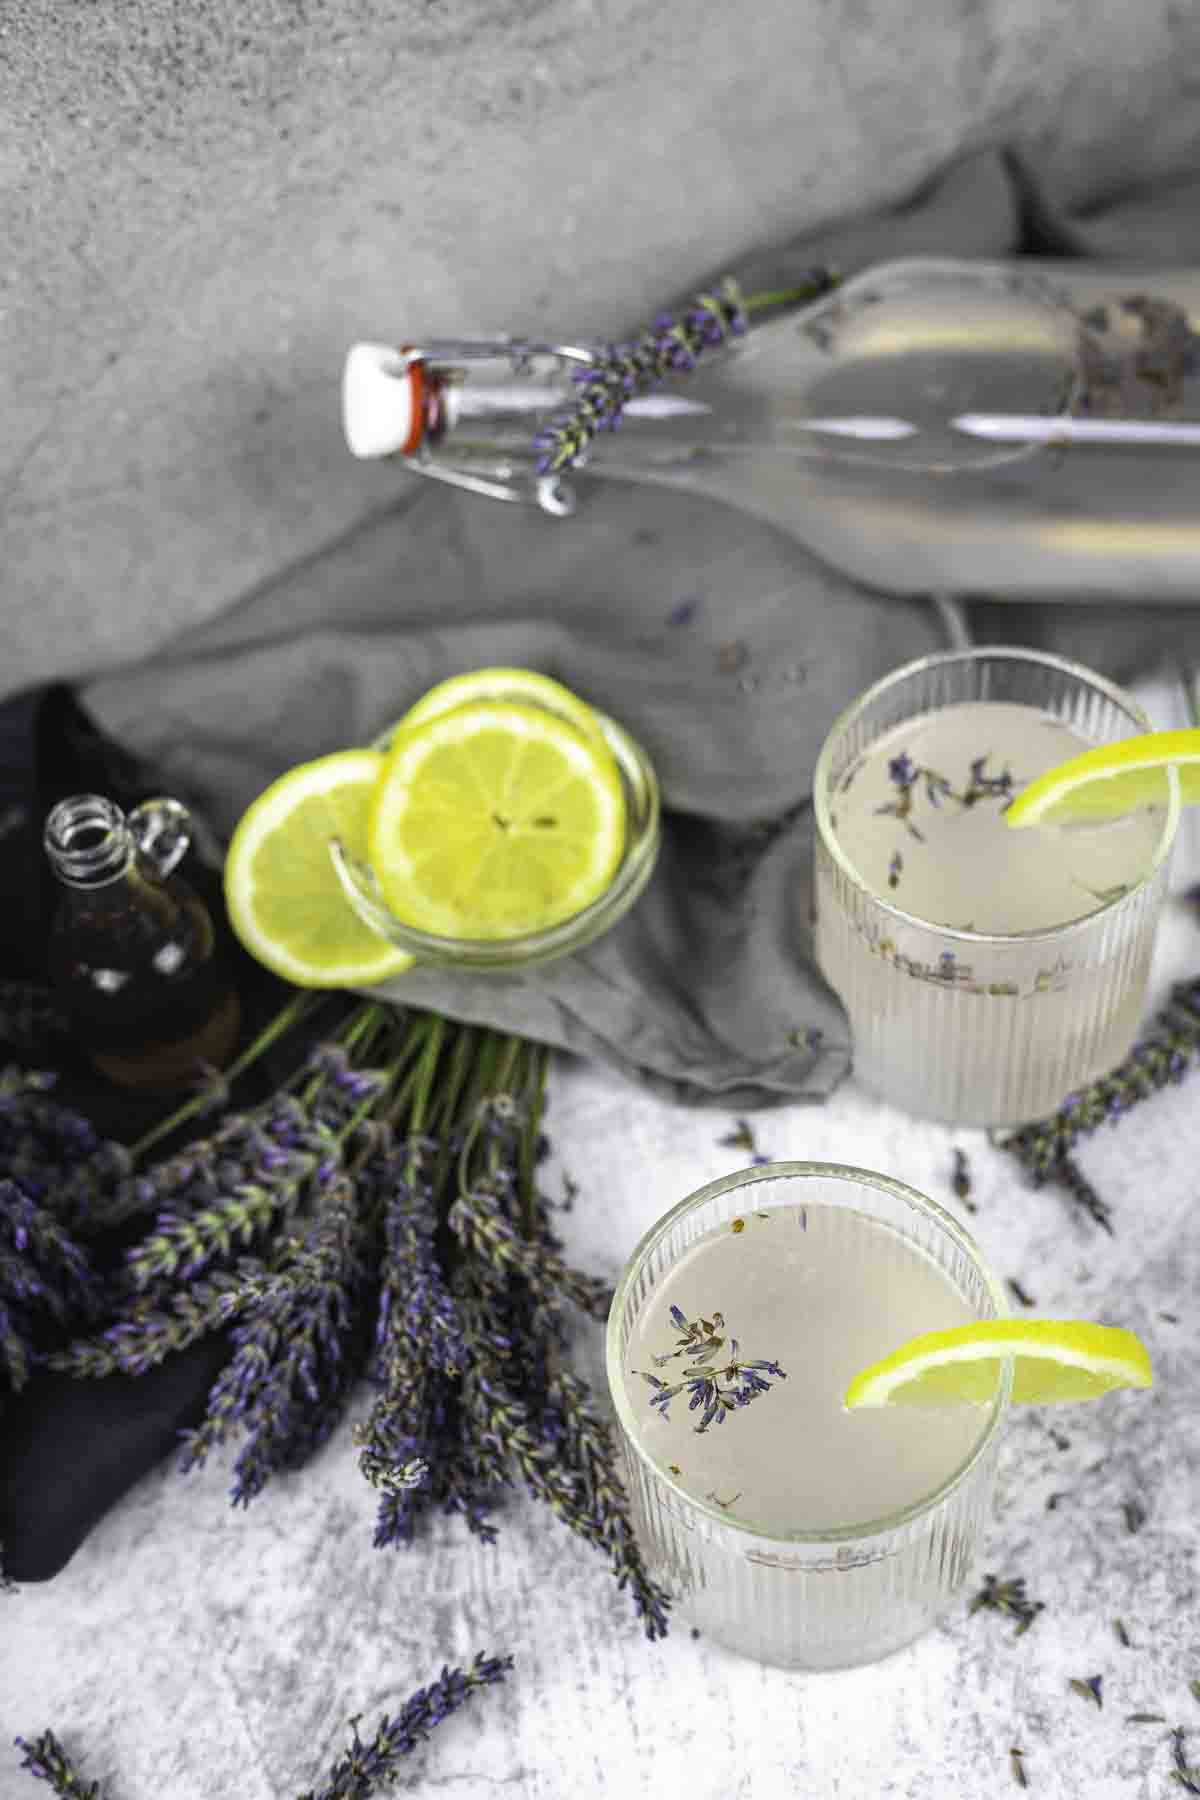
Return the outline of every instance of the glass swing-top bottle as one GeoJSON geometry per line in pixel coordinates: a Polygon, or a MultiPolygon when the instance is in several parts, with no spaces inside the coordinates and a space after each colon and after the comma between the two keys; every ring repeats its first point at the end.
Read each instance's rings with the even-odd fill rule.
{"type": "Polygon", "coordinates": [[[726,501],[787,530],[850,577],[891,592],[1194,601],[1200,590],[1200,272],[1066,263],[993,263],[920,259],[884,264],[843,284],[816,270],[799,289],[744,298],[730,281],[626,345],[550,344],[515,338],[353,346],[343,377],[343,424],[350,449],[357,457],[392,457],[405,467],[482,495],[569,515],[592,475],[653,483],[726,501]]]}
{"type": "Polygon", "coordinates": [[[101,795],[81,794],[60,801],[47,816],[42,840],[60,892],[50,931],[47,962],[57,1001],[80,1048],[100,1073],[119,1086],[149,1093],[171,1093],[195,1083],[203,1065],[222,1067],[234,1051],[240,1024],[240,1001],[208,908],[189,882],[175,872],[190,843],[190,816],[179,802],[164,798],[148,800],[129,813],[101,795]]]}

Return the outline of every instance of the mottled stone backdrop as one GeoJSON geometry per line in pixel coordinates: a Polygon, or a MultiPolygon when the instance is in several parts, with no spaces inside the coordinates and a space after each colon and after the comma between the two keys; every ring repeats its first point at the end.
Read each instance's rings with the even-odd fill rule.
{"type": "Polygon", "coordinates": [[[346,342],[362,334],[623,328],[711,267],[761,246],[907,195],[964,149],[994,141],[1024,147],[1065,205],[1079,210],[1152,176],[1194,172],[1200,132],[1200,9],[1183,0],[760,0],[737,9],[703,0],[0,0],[0,180],[3,184],[3,355],[0,676],[6,692],[49,674],[82,675],[139,657],[353,526],[396,488],[395,472],[352,464],[339,437],[336,384],[346,342]]]}

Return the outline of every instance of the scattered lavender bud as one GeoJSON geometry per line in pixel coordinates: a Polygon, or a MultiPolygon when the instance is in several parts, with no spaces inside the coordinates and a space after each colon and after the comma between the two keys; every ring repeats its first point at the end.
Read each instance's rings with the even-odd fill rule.
{"type": "Polygon", "coordinates": [[[413,1752],[433,1731],[479,1691],[503,1680],[512,1667],[512,1657],[492,1657],[479,1653],[467,1670],[444,1667],[438,1678],[427,1687],[417,1689],[394,1718],[383,1715],[372,1739],[365,1741],[358,1735],[359,1716],[351,1719],[352,1744],[331,1769],[324,1786],[317,1790],[306,1790],[297,1800],[364,1800],[380,1787],[394,1785],[400,1760],[413,1752]]]}
{"type": "Polygon", "coordinates": [[[21,1766],[37,1779],[45,1781],[62,1800],[100,1800],[100,1789],[98,1783],[85,1783],[66,1754],[52,1730],[46,1729],[31,1743],[19,1736],[13,1741],[23,1753],[21,1766]]]}
{"type": "Polygon", "coordinates": [[[968,1605],[968,1616],[982,1609],[994,1610],[1018,1621],[1015,1636],[1021,1636],[1028,1630],[1044,1607],[1044,1603],[1030,1600],[1027,1595],[1025,1577],[1002,1581],[991,1574],[986,1574],[983,1587],[974,1595],[968,1605]]]}

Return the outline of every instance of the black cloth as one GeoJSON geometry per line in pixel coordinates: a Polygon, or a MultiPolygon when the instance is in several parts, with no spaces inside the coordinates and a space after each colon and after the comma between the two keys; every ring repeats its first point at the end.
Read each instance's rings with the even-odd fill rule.
{"type": "MultiPolygon", "coordinates": [[[[137,1479],[172,1452],[181,1430],[199,1421],[208,1391],[227,1355],[226,1338],[217,1333],[136,1378],[120,1375],[87,1382],[41,1368],[0,1412],[0,1566],[15,1581],[41,1581],[56,1575],[102,1515],[137,1479]]],[[[44,982],[47,936],[56,899],[54,878],[41,845],[42,821],[55,802],[75,793],[98,792],[128,809],[162,789],[153,771],[105,737],[66,686],[52,685],[15,696],[0,708],[0,980],[44,982]]],[[[122,1090],[96,1074],[66,1038],[55,1041],[56,1099],[87,1117],[103,1138],[133,1142],[178,1103],[122,1090]]],[[[225,922],[219,875],[191,849],[180,870],[205,899],[234,970],[243,1008],[243,1042],[280,1006],[285,988],[243,953],[225,922]]],[[[141,1223],[89,1239],[89,1250],[101,1269],[113,1266],[141,1223]]],[[[239,1086],[239,1096],[252,1101],[283,1071],[270,1057],[239,1086]]],[[[44,1059],[9,1048],[0,1038],[0,1062],[44,1067],[44,1059]]]]}

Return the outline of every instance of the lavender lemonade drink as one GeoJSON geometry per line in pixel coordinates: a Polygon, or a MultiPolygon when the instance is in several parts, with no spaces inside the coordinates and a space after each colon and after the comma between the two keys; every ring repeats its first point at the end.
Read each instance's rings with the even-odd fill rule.
{"type": "Polygon", "coordinates": [[[974,1245],[954,1220],[910,1189],[866,1171],[811,1164],[775,1164],[714,1183],[668,1214],[640,1245],[618,1290],[609,1324],[609,1377],[624,1436],[635,1522],[653,1571],[706,1634],[761,1660],[814,1669],[873,1660],[926,1629],[965,1578],[990,1492],[992,1448],[1004,1398],[989,1406],[846,1410],[841,1402],[852,1376],[915,1335],[1003,1314],[1003,1298],[974,1245]]]}
{"type": "Polygon", "coordinates": [[[856,1076],[864,1085],[916,1113],[969,1124],[1015,1124],[1053,1111],[1071,1091],[1113,1067],[1128,1052],[1140,1022],[1178,803],[1172,784],[1167,803],[1100,824],[1008,828],[1005,809],[1031,780],[1086,749],[1149,729],[1136,704],[1100,678],[1057,659],[1019,651],[991,650],[925,659],[880,682],[834,726],[817,767],[817,954],[821,969],[851,1016],[856,1076]]]}

